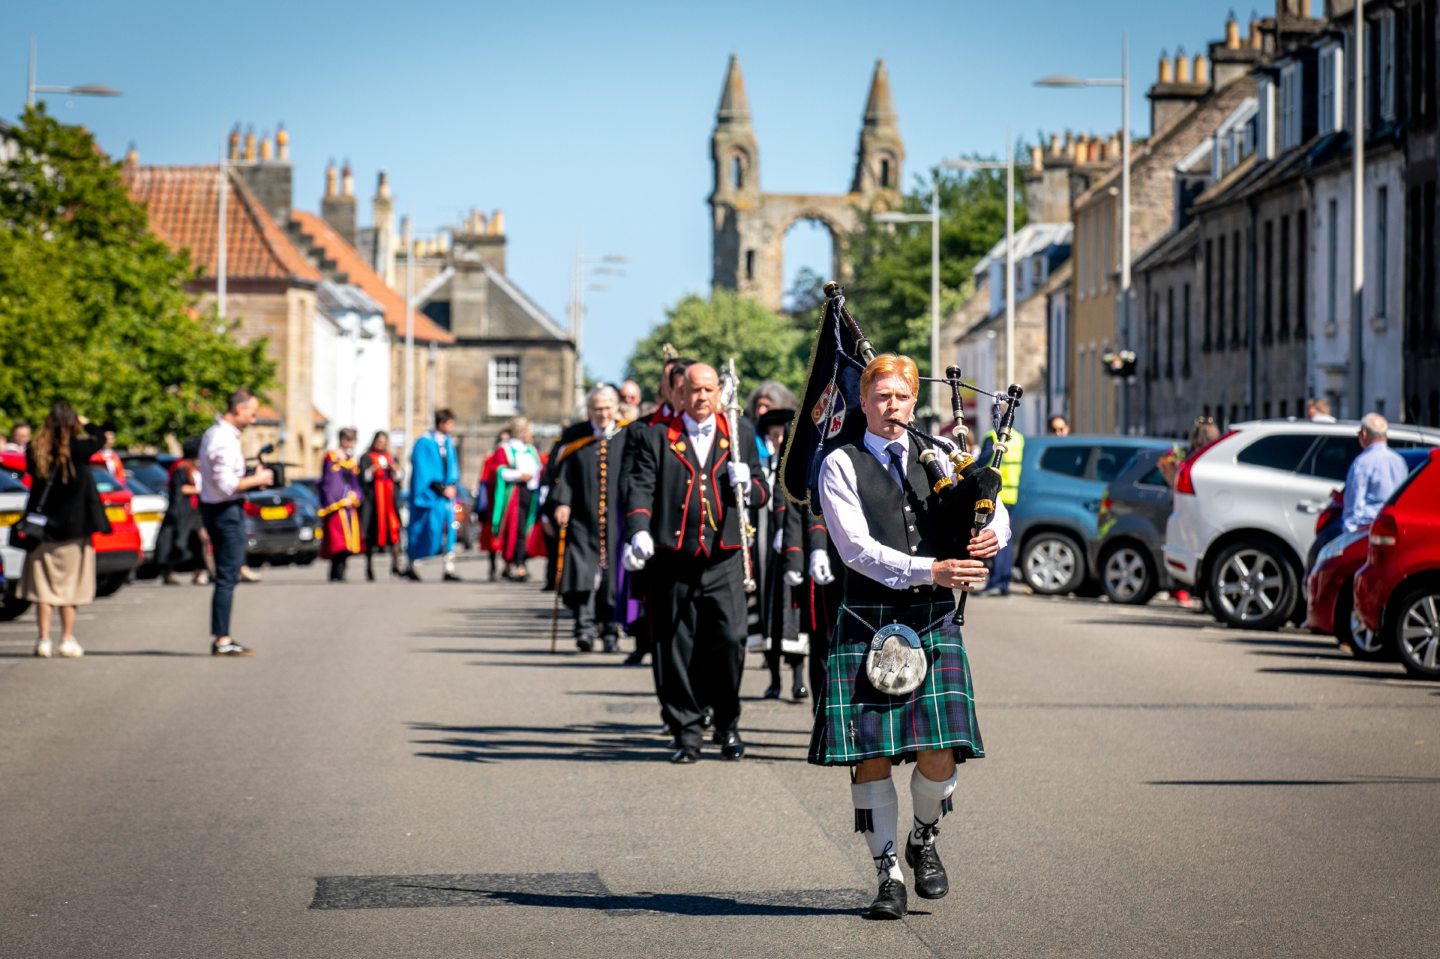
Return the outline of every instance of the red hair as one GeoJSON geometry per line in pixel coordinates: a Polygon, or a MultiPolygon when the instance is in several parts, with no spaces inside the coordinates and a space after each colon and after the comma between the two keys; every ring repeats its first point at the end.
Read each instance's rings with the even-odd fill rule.
{"type": "Polygon", "coordinates": [[[903,379],[909,388],[912,397],[919,397],[919,378],[916,363],[910,357],[892,353],[884,353],[876,356],[866,367],[862,374],[860,384],[861,396],[867,395],[875,381],[879,378],[893,376],[903,379]]]}

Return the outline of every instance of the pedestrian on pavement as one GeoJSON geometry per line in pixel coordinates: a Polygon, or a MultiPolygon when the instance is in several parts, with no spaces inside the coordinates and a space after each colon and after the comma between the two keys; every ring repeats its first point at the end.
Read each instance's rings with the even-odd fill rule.
{"type": "Polygon", "coordinates": [[[1388,423],[1384,416],[1375,411],[1362,417],[1358,438],[1362,451],[1351,464],[1345,481],[1342,525],[1345,532],[1354,532],[1368,527],[1390,496],[1406,478],[1408,470],[1402,457],[1387,445],[1388,423]]]}
{"type": "MultiPolygon", "coordinates": [[[[984,583],[988,574],[981,559],[994,555],[1010,538],[1008,514],[1001,500],[991,524],[968,542],[969,558],[944,558],[937,554],[944,533],[938,495],[933,493],[918,459],[922,450],[903,428],[912,419],[919,386],[917,367],[909,357],[885,353],[871,361],[861,376],[860,397],[867,430],[863,437],[831,452],[822,463],[819,480],[820,503],[839,556],[848,570],[808,757],[812,764],[850,766],[856,832],[862,833],[876,870],[880,890],[869,911],[870,918],[895,919],[907,914],[907,892],[897,858],[898,804],[891,766],[912,761],[917,765],[910,779],[914,826],[906,832],[905,859],[914,871],[916,894],[929,900],[948,893],[948,878],[936,850],[936,837],[957,783],[956,763],[985,756],[976,718],[967,657],[959,627],[953,623],[954,589],[969,589],[984,583]],[[904,662],[911,671],[911,682],[894,683],[869,660],[904,662]],[[867,658],[873,641],[888,631],[894,634],[876,656],[867,658]],[[916,686],[913,677],[928,663],[916,686]]],[[[941,467],[950,473],[948,458],[940,457],[941,467]]]]}
{"type": "Polygon", "coordinates": [[[687,764],[698,760],[703,732],[703,706],[713,707],[714,740],[727,760],[740,760],[746,749],[738,731],[739,693],[747,628],[741,552],[741,517],[735,487],[747,489],[750,502],[763,508],[770,494],[761,473],[753,429],[742,419],[733,437],[724,417],[717,416],[720,383],[714,367],[699,363],[688,366],[677,397],[680,416],[635,432],[627,440],[621,491],[626,520],[624,563],[632,572],[644,568],[650,571],[647,614],[655,641],[656,675],[664,720],[676,740],[671,762],[687,764]]]}
{"type": "Polygon", "coordinates": [[[1331,412],[1331,406],[1325,398],[1312,398],[1306,402],[1306,417],[1309,422],[1332,424],[1338,422],[1331,412]]]}
{"type": "Polygon", "coordinates": [[[410,564],[405,575],[412,580],[420,580],[414,564],[417,560],[437,555],[443,558],[443,581],[460,581],[454,570],[455,554],[454,506],[460,476],[457,450],[451,437],[456,417],[449,408],[441,408],[434,415],[435,428],[417,439],[411,453],[409,548],[410,564]]]}
{"type": "Polygon", "coordinates": [[[386,431],[377,431],[367,451],[360,459],[361,472],[360,477],[363,494],[361,509],[361,533],[365,552],[367,581],[374,581],[373,557],[376,550],[388,550],[391,558],[390,573],[391,577],[404,578],[404,568],[400,555],[401,523],[397,505],[396,493],[403,474],[402,468],[389,451],[389,437],[386,431]]]}
{"type": "Polygon", "coordinates": [[[501,462],[496,472],[496,481],[491,520],[505,565],[502,575],[508,580],[523,582],[528,580],[527,559],[533,552],[543,551],[536,528],[541,503],[539,493],[542,475],[542,462],[533,442],[533,434],[529,419],[517,417],[511,420],[507,428],[511,436],[499,447],[501,462]]]}
{"type": "Polygon", "coordinates": [[[510,437],[509,429],[501,429],[497,434],[494,447],[484,460],[477,488],[475,508],[480,521],[479,544],[488,554],[489,566],[488,580],[495,583],[498,579],[498,560],[501,550],[496,528],[493,522],[493,505],[497,487],[498,471],[505,463],[504,444],[510,437]]]}
{"type": "Polygon", "coordinates": [[[618,651],[620,625],[616,615],[616,586],[623,517],[621,513],[619,483],[627,433],[616,417],[620,400],[614,388],[604,384],[591,391],[587,401],[589,435],[573,439],[552,453],[551,465],[556,477],[546,504],[553,506],[553,517],[558,528],[564,531],[564,551],[558,587],[565,603],[574,616],[573,634],[578,650],[588,652],[601,643],[605,652],[618,651]]]}
{"type": "Polygon", "coordinates": [[[360,475],[360,467],[356,454],[357,432],[354,428],[342,428],[338,434],[338,448],[327,451],[322,461],[319,484],[320,506],[318,515],[325,523],[320,555],[330,560],[328,582],[344,582],[348,557],[364,550],[360,520],[360,507],[363,494],[360,475]]]}
{"type": "Polygon", "coordinates": [[[167,480],[168,504],[157,539],[156,556],[162,582],[166,585],[176,585],[175,570],[188,564],[193,564],[194,580],[198,585],[206,574],[210,560],[200,538],[203,527],[199,512],[199,478],[196,466],[200,444],[199,438],[191,438],[183,445],[181,458],[172,464],[167,480]]]}
{"type": "Polygon", "coordinates": [[[30,441],[32,428],[28,421],[20,420],[12,424],[8,439],[0,449],[0,452],[24,454],[30,441]]]}
{"type": "Polygon", "coordinates": [[[211,542],[215,559],[214,590],[212,595],[210,629],[212,640],[211,655],[229,657],[254,656],[253,650],[235,641],[230,633],[234,593],[246,555],[246,536],[244,518],[244,491],[267,488],[275,482],[273,472],[262,465],[247,476],[241,442],[242,431],[257,419],[259,401],[252,391],[242,388],[229,394],[225,411],[203,435],[199,452],[201,517],[211,542]]]}
{"type": "Polygon", "coordinates": [[[88,462],[104,445],[103,431],[79,416],[67,401],[54,403],[36,438],[26,451],[26,469],[31,481],[25,515],[38,514],[45,516],[42,540],[25,555],[19,595],[36,605],[38,636],[33,655],[48,659],[56,651],[51,640],[52,611],[58,608],[62,629],[59,656],[78,659],[85,652],[74,635],[78,607],[94,601],[96,586],[95,553],[90,536],[112,531],[88,462]]]}
{"type": "Polygon", "coordinates": [[[1058,415],[1051,416],[1048,422],[1048,432],[1052,435],[1063,437],[1069,436],[1071,432],[1071,428],[1066,418],[1062,415],[1058,415]]]}
{"type": "MultiPolygon", "coordinates": [[[[1000,500],[1006,507],[1014,506],[1018,500],[1018,486],[1021,473],[1024,448],[1024,435],[1017,429],[1012,429],[999,469],[1002,477],[1000,500]]],[[[1007,541],[996,554],[983,595],[1008,597],[1012,584],[1014,564],[1014,549],[1007,541]]],[[[997,432],[1002,413],[1001,402],[997,399],[992,409],[993,428],[984,437],[979,461],[989,464],[997,438],[997,432]]]]}
{"type": "Polygon", "coordinates": [[[112,422],[107,422],[101,426],[104,437],[104,445],[101,451],[96,455],[96,461],[102,464],[120,485],[124,486],[127,481],[125,468],[118,452],[115,447],[117,430],[116,425],[112,422]]]}

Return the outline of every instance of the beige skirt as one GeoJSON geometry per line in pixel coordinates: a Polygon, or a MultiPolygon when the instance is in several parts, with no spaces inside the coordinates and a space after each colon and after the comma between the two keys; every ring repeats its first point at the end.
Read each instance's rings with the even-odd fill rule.
{"type": "Polygon", "coordinates": [[[96,556],[91,541],[87,538],[60,542],[44,542],[28,554],[24,565],[20,595],[28,601],[60,606],[80,606],[93,602],[96,592],[96,556]]]}

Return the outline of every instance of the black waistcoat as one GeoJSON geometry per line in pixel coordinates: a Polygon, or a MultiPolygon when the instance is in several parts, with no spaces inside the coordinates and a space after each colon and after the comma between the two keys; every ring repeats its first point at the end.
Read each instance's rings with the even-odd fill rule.
{"type": "MultiPolygon", "coordinates": [[[[902,490],[887,462],[882,464],[861,441],[841,447],[854,466],[859,499],[871,536],[882,544],[903,553],[934,558],[939,557],[942,541],[938,500],[930,491],[916,444],[907,435],[907,487],[902,490]]],[[[951,599],[951,591],[929,586],[894,590],[862,574],[846,568],[845,595],[847,603],[903,605],[915,602],[932,602],[951,599]]]]}

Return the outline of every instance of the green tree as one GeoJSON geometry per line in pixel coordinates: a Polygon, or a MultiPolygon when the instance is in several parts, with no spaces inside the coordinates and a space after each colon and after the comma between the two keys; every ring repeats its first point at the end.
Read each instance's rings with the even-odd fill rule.
{"type": "MultiPolygon", "coordinates": [[[[864,213],[860,229],[849,240],[855,275],[846,290],[851,312],[880,351],[899,351],[915,357],[923,373],[928,369],[930,333],[931,231],[928,223],[889,225],[876,223],[870,213],[864,213]]],[[[941,322],[974,292],[973,270],[981,258],[1005,236],[1005,184],[1003,171],[941,171],[930,174],[938,179],[941,214],[940,233],[941,322]]],[[[931,198],[930,179],[917,179],[916,188],[905,197],[900,212],[929,213],[931,198]]],[[[1026,222],[1022,180],[1017,169],[1015,227],[1017,232],[1026,222]]]]}
{"type": "Polygon", "coordinates": [[[666,319],[637,344],[626,366],[626,376],[652,389],[658,383],[663,364],[663,345],[671,342],[682,356],[719,367],[733,357],[743,390],[747,391],[763,380],[776,379],[792,389],[800,388],[805,370],[798,355],[803,337],[794,325],[757,302],[729,291],[715,290],[707,300],[691,293],[667,311],[666,319]]]}
{"type": "Polygon", "coordinates": [[[263,389],[273,384],[274,365],[266,359],[264,341],[240,344],[233,335],[234,325],[222,323],[213,313],[199,314],[185,284],[196,276],[184,254],[174,253],[148,231],[145,209],[130,198],[121,179],[121,166],[105,157],[84,128],[62,125],[39,107],[27,109],[22,124],[11,131],[18,149],[15,158],[0,165],[0,405],[0,419],[42,421],[52,401],[65,398],[92,421],[114,420],[120,444],[159,443],[168,434],[184,437],[207,427],[225,393],[241,384],[263,389]]]}

